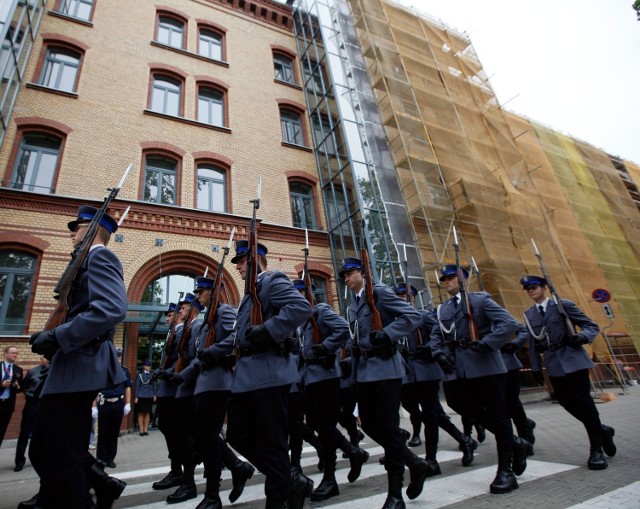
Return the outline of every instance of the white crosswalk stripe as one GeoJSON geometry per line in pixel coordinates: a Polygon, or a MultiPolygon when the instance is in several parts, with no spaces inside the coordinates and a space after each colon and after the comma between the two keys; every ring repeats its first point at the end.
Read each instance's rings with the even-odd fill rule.
{"type": "Polygon", "coordinates": [[[579,504],[572,506],[566,509],[637,509],[640,505],[640,480],[627,486],[623,487],[593,498],[579,504]]]}
{"type": "MultiPolygon", "coordinates": [[[[406,500],[407,506],[428,509],[435,509],[488,494],[488,486],[495,475],[496,465],[479,468],[461,468],[460,472],[452,475],[438,476],[427,480],[422,495],[414,501],[406,500]]],[[[362,492],[357,490],[358,482],[377,477],[383,479],[382,484],[386,486],[384,466],[379,464],[376,458],[384,453],[380,446],[366,447],[372,458],[364,465],[360,479],[350,486],[347,479],[349,464],[347,460],[339,462],[335,480],[340,484],[341,502],[329,500],[322,503],[322,508],[331,509],[346,507],[356,509],[371,509],[382,506],[386,497],[386,491],[370,496],[362,496],[362,492]],[[349,497],[350,492],[354,496],[347,501],[343,500],[345,496],[349,497]]],[[[192,509],[203,497],[170,506],[163,500],[173,489],[162,492],[162,500],[141,505],[139,496],[153,491],[148,478],[153,476],[155,481],[168,472],[166,467],[140,470],[119,473],[118,477],[129,483],[116,507],[123,509],[192,509]],[[136,497],[136,505],[127,502],[131,497],[136,497]],[[137,478],[143,481],[136,483],[137,478]]],[[[520,485],[552,475],[571,470],[579,467],[572,465],[529,460],[527,470],[518,480],[520,485]]],[[[258,474],[247,486],[238,502],[247,504],[251,507],[262,507],[264,503],[264,486],[258,474]]],[[[302,465],[317,487],[322,478],[322,473],[315,471],[317,456],[306,454],[314,450],[305,448],[302,465]]],[[[438,460],[441,465],[447,462],[459,462],[462,454],[458,451],[441,450],[438,454],[438,460]]],[[[222,490],[220,495],[224,505],[228,505],[229,490],[222,490]]],[[[230,480],[230,472],[224,470],[222,480],[230,480]]],[[[204,484],[205,480],[198,474],[196,484],[204,484]]],[[[596,506],[576,506],[576,509],[590,509],[596,506]]],[[[408,482],[408,471],[405,477],[405,486],[408,482]]],[[[201,465],[197,471],[202,471],[201,465]]]]}

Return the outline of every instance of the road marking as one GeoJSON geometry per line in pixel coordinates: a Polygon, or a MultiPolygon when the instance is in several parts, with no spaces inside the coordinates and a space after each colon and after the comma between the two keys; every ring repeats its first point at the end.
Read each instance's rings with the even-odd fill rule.
{"type": "Polygon", "coordinates": [[[570,507],[565,509],[601,509],[605,508],[624,509],[637,509],[640,505],[640,480],[631,484],[612,491],[570,507]]]}

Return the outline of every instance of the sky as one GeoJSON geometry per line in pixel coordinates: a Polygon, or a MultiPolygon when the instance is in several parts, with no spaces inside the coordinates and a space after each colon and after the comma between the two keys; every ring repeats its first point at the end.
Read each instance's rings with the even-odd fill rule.
{"type": "Polygon", "coordinates": [[[441,21],[446,25],[469,37],[499,102],[505,108],[536,121],[553,129],[584,141],[609,153],[640,164],[640,22],[631,6],[633,0],[539,0],[532,2],[512,0],[395,0],[441,21]]]}

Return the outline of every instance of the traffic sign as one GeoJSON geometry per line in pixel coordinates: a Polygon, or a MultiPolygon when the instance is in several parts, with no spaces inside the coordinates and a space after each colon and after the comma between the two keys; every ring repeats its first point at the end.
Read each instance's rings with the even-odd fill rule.
{"type": "Polygon", "coordinates": [[[611,298],[611,296],[610,292],[605,289],[599,288],[595,289],[592,293],[592,298],[596,301],[600,303],[604,303],[608,302],[611,298]]]}

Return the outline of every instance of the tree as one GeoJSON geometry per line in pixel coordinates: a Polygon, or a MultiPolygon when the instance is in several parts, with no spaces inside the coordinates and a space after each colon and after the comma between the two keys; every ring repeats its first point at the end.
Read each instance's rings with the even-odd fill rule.
{"type": "Polygon", "coordinates": [[[640,22],[640,0],[635,0],[633,4],[632,5],[633,9],[635,10],[637,15],[637,18],[640,22]]]}

